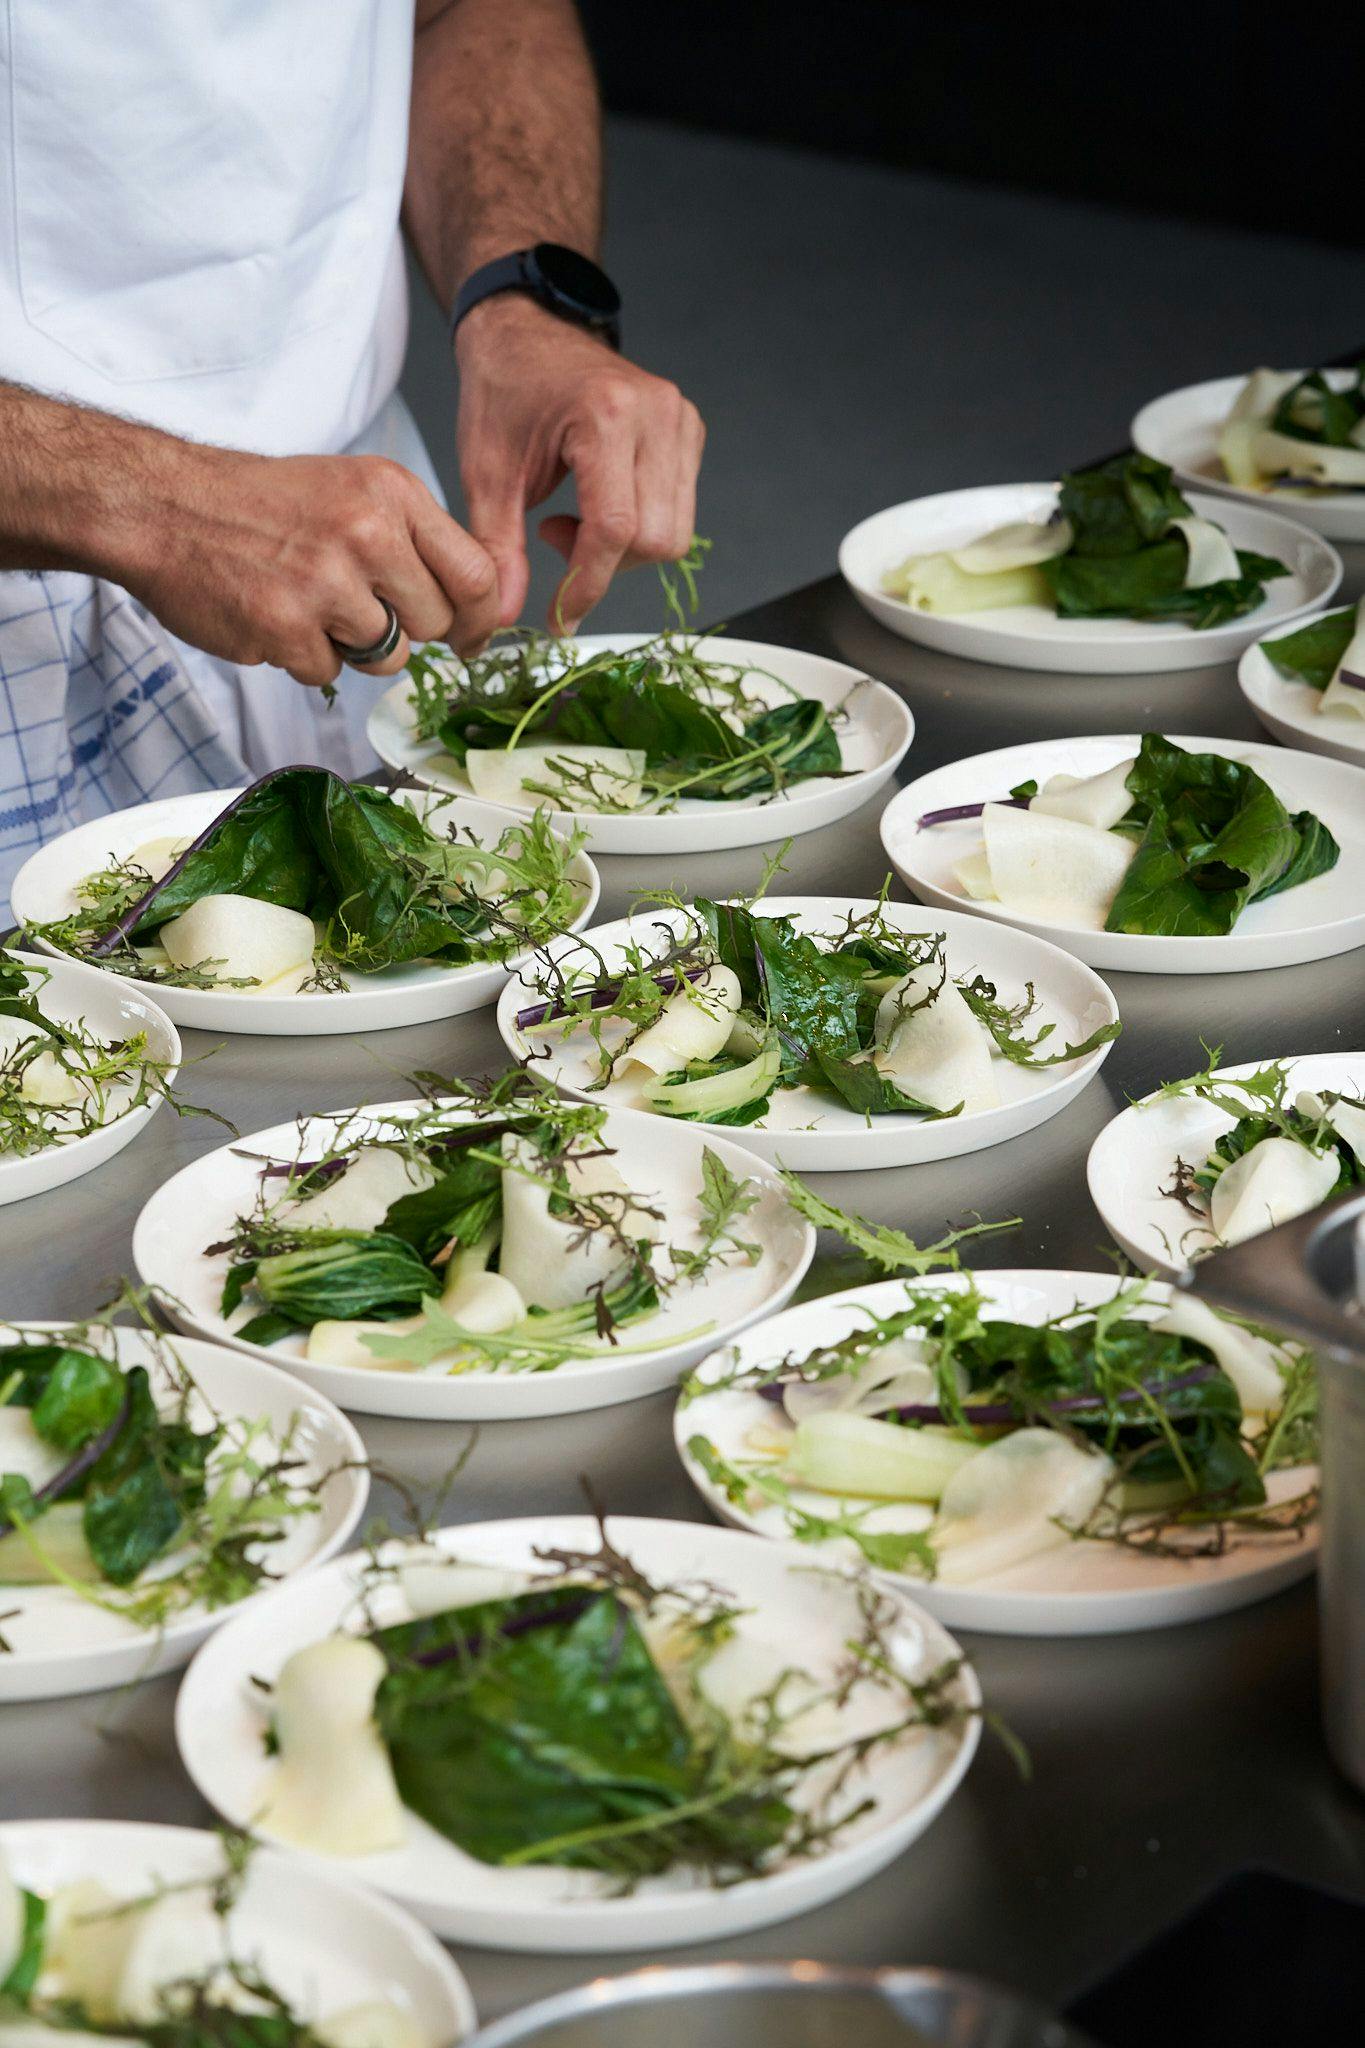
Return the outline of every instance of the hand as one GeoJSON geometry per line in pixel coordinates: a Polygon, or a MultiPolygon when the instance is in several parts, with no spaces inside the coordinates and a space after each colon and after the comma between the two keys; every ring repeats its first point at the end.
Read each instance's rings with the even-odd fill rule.
{"type": "Polygon", "coordinates": [[[462,654],[481,648],[499,621],[498,578],[492,556],[455,523],[411,472],[383,458],[357,456],[272,458],[204,448],[159,437],[155,466],[114,573],[176,635],[213,654],[244,664],[273,663],[307,686],[326,686],[343,666],[329,636],[360,646],[380,639],[386,623],[379,597],[393,605],[404,632],[396,650],[366,672],[387,675],[404,667],[413,640],[445,639],[462,654]]]}
{"type": "Polygon", "coordinates": [[[694,532],[696,487],[705,433],[699,413],[674,385],[622,360],[607,344],[519,295],[501,295],[474,308],[459,325],[455,345],[461,380],[458,425],[459,458],[472,532],[497,563],[500,624],[511,625],[520,616],[529,583],[525,525],[527,508],[544,501],[568,472],[575,476],[580,513],[545,518],[537,529],[568,561],[549,614],[552,627],[572,632],[604,594],[619,567],[676,560],[686,554],[694,532]]]}

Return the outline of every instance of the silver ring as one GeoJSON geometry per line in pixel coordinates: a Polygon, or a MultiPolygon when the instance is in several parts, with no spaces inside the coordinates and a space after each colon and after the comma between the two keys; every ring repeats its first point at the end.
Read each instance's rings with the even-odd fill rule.
{"type": "Polygon", "coordinates": [[[396,611],[386,599],[379,596],[378,600],[386,614],[386,626],[381,636],[370,645],[358,646],[346,643],[332,636],[328,636],[336,652],[348,666],[365,667],[386,659],[395,651],[402,637],[402,629],[396,611]]]}

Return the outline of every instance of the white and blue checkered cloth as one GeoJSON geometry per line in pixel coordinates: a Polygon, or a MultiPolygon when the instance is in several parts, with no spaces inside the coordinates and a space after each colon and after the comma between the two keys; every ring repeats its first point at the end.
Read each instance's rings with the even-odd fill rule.
{"type": "Polygon", "coordinates": [[[0,930],[9,923],[8,896],[15,874],[33,849],[84,819],[154,798],[240,784],[246,777],[244,764],[217,731],[214,718],[172,640],[128,593],[79,573],[0,574],[0,930]]]}

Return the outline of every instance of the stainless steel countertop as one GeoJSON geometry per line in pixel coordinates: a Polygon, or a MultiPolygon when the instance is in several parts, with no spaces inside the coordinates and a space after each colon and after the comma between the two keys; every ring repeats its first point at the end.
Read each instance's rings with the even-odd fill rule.
{"type": "MultiPolygon", "coordinates": [[[[935,1964],[976,1972],[1058,2006],[1228,1873],[1254,1864],[1365,1893],[1365,1806],[1331,1768],[1318,1734],[1314,1592],[1304,1585],[1238,1615],[1166,1631],[1076,1642],[965,1636],[990,1702],[1029,1747],[1034,1769],[1028,1784],[990,1738],[963,1788],[925,1838],[879,1878],[830,1907],[740,1940],[676,1954],[935,1964]]],[[[1126,1099],[1199,1064],[1201,1035],[1235,1061],[1351,1047],[1365,1038],[1365,951],[1313,966],[1212,978],[1111,975],[1125,1029],[1100,1075],[1067,1110],[1036,1132],[957,1162],[820,1179],[822,1193],[926,1239],[969,1212],[1024,1216],[1023,1228],[973,1246],[979,1265],[1101,1266],[1106,1237],[1086,1193],[1083,1162],[1092,1139],[1126,1099]]],[[[919,721],[906,772],[1032,737],[1152,728],[1232,739],[1263,738],[1226,667],[1155,677],[1057,677],[969,664],[914,648],[883,631],[831,577],[729,622],[732,631],[826,651],[898,686],[919,721]]],[[[0,1809],[7,1817],[81,1815],[205,1824],[210,1816],[179,1767],[172,1738],[173,1678],[128,1693],[0,1709],[0,1809]]],[[[668,1396],[581,1416],[485,1427],[444,1515],[457,1522],[580,1508],[579,1474],[589,1473],[610,1510],[701,1520],[705,1516],[673,1453],[668,1396]]],[[[128,1267],[131,1226],[144,1201],[165,1178],[224,1136],[215,1124],[162,1114],[125,1153],[76,1184],[0,1212],[0,1275],[7,1318],[78,1315],[97,1307],[128,1267]]],[[[291,1115],[394,1096],[396,1078],[420,1068],[467,1075],[503,1064],[491,1011],[447,1023],[350,1039],[229,1039],[184,1077],[187,1090],[249,1131],[291,1115]]],[[[875,806],[792,845],[782,886],[793,891],[873,894],[884,874],[875,806]]],[[[484,2018],[594,1975],[649,1959],[622,1954],[558,1958],[458,1950],[484,2018]]],[[[687,893],[730,893],[758,877],[765,848],[657,862],[603,857],[602,920],[623,914],[636,890],[672,882],[687,893]]],[[[431,1485],[449,1469],[467,1434],[458,1427],[358,1418],[369,1451],[382,1468],[431,1485]]],[[[1365,548],[1348,565],[1348,593],[1365,583],[1365,548]]],[[[186,1033],[188,1055],[208,1053],[211,1040],[186,1033]]]]}

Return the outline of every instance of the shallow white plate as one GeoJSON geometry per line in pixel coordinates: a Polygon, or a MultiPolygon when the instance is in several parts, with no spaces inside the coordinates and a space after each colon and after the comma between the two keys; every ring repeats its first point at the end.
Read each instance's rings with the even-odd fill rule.
{"type": "Polygon", "coordinates": [[[1041,605],[1014,606],[968,614],[938,614],[920,610],[880,589],[881,577],[911,554],[951,550],[1007,523],[1047,518],[1057,503],[1055,483],[983,486],[912,500],[867,518],[847,533],[839,549],[839,567],[855,596],[875,618],[903,637],[951,654],[1010,667],[1100,675],[1174,671],[1213,666],[1232,658],[1260,634],[1326,604],[1341,581],[1342,563],[1328,543],[1292,520],[1256,506],[1196,495],[1190,501],[1196,513],[1223,525],[1234,545],[1285,561],[1292,573],[1267,584],[1265,601],[1252,614],[1200,632],[1181,624],[1118,618],[1068,619],[1041,605]]]}
{"type": "Polygon", "coordinates": [[[1279,673],[1260,641],[1244,650],[1237,671],[1240,690],[1262,725],[1285,744],[1365,767],[1365,721],[1346,715],[1319,712],[1323,693],[1302,681],[1279,673]]]}
{"type": "MultiPolygon", "coordinates": [[[[1178,1160],[1201,1168],[1215,1142],[1237,1122],[1206,1101],[1191,1094],[1173,1099],[1139,1101],[1120,1113],[1097,1135],[1087,1159],[1087,1177],[1091,1198],[1112,1237],[1138,1266],[1165,1276],[1174,1276],[1218,1246],[1212,1228],[1170,1194],[1178,1160]]],[[[1365,1052],[1339,1052],[1289,1058],[1285,1062],[1292,1080],[1290,1095],[1305,1089],[1365,1094],[1365,1052]]],[[[1273,1062],[1267,1059],[1219,1068],[1216,1074],[1230,1080],[1252,1075],[1273,1062]]]]}
{"type": "MultiPolygon", "coordinates": [[[[332,1035],[416,1025],[466,1013],[492,1001],[512,962],[452,966],[417,962],[369,973],[346,972],[344,991],[272,996],[241,990],[184,989],[102,971],[103,980],[153,997],[178,1024],[199,1029],[255,1035],[332,1035]]],[[[78,908],[75,889],[89,874],[157,837],[192,838],[211,824],[239,791],[226,790],[163,799],[91,820],[43,846],[20,868],[12,889],[12,911],[20,925],[60,920],[78,908]]],[[[427,819],[433,831],[472,831],[481,844],[494,845],[503,830],[519,821],[513,813],[477,800],[403,791],[395,796],[427,819]]],[[[581,904],[570,929],[579,929],[593,914],[601,887],[597,869],[583,852],[577,853],[569,872],[581,891],[581,904]]],[[[39,941],[45,954],[56,950],[39,941]]]]}
{"type": "MultiPolygon", "coordinates": [[[[992,1062],[1001,1100],[995,1108],[939,1119],[893,1114],[867,1118],[809,1089],[778,1089],[763,1122],[737,1127],[744,1146],[795,1171],[844,1171],[908,1165],[963,1155],[1017,1136],[1060,1112],[1097,1072],[1109,1050],[1108,1042],[1081,1059],[1034,1073],[1002,1059],[992,1062]]],[[[1052,1020],[1056,1044],[1079,1043],[1119,1014],[1108,986],[1072,957],[1027,935],[987,929],[976,921],[888,901],[881,907],[888,922],[903,931],[945,933],[950,971],[959,980],[980,971],[1011,1001],[1020,999],[1031,981],[1040,1006],[1028,1028],[1052,1020]]],[[[582,1031],[569,1039],[516,1026],[516,1014],[539,999],[532,966],[510,980],[498,1005],[498,1026],[516,1060],[527,1060],[566,1095],[642,1110],[643,1098],[633,1083],[622,1080],[596,1091],[596,1047],[582,1031]]],[[[815,933],[836,931],[848,916],[863,916],[878,907],[871,899],[772,896],[756,906],[764,915],[792,915],[799,929],[815,933]]],[[[610,967],[620,961],[633,930],[637,944],[658,923],[686,930],[683,912],[645,910],[634,923],[627,919],[598,928],[584,937],[610,967]]],[[[698,1130],[713,1144],[727,1127],[682,1122],[645,1111],[655,1129],[698,1130]]],[[[575,953],[573,942],[555,941],[548,951],[561,961],[575,953]]],[[[579,950],[572,965],[585,969],[593,963],[579,950]]]]}
{"type": "Polygon", "coordinates": [[[1292,812],[1305,808],[1320,816],[1340,845],[1340,859],[1331,871],[1265,902],[1250,905],[1229,934],[1206,937],[1113,933],[1025,918],[998,903],[968,899],[954,875],[955,866],[982,845],[979,819],[919,829],[921,815],[960,804],[1007,797],[1010,790],[1031,777],[1041,784],[1059,771],[1089,777],[1139,752],[1140,736],[1122,733],[1030,742],[958,760],[907,785],[883,812],[880,829],[886,855],[908,887],[925,903],[950,907],[1038,934],[1097,968],[1137,972],[1205,974],[1282,967],[1339,955],[1365,943],[1365,777],[1360,770],[1313,755],[1253,742],[1169,735],[1183,749],[1216,753],[1254,767],[1292,812]]]}
{"type": "MultiPolygon", "coordinates": [[[[1246,374],[1212,380],[1178,389],[1149,402],[1134,416],[1129,433],[1137,450],[1171,466],[1182,485],[1211,490],[1247,506],[1272,506],[1330,540],[1365,541],[1365,492],[1335,492],[1249,491],[1228,483],[1217,453],[1218,433],[1246,380],[1246,374]]],[[[1328,382],[1341,390],[1351,381],[1349,371],[1327,371],[1328,382]]]]}
{"type": "MultiPolygon", "coordinates": [[[[17,952],[13,956],[35,971],[27,988],[54,1022],[82,1024],[107,1044],[125,1040],[140,1032],[146,1034],[146,1057],[167,1065],[166,1084],[175,1083],[182,1055],[180,1039],[166,1012],[143,985],[121,984],[112,976],[73,961],[17,952]]],[[[160,1094],[140,1106],[114,1113],[97,1129],[22,1158],[0,1150],[0,1206],[56,1188],[102,1165],[132,1141],[154,1115],[160,1103],[160,1094]]],[[[111,1107],[130,1099],[135,1090],[122,1085],[111,1089],[111,1107]]]]}
{"type": "MultiPolygon", "coordinates": [[[[337,1553],[351,1536],[365,1507],[369,1485],[363,1444],[354,1428],[329,1400],[301,1386],[287,1374],[224,1347],[176,1337],[161,1338],[160,1352],[145,1331],[119,1327],[108,1333],[122,1365],[146,1364],[155,1390],[169,1401],[178,1394],[173,1361],[177,1359],[204,1398],[191,1404],[190,1419],[197,1428],[208,1428],[213,1412],[226,1419],[265,1419],[278,1440],[293,1427],[292,1444],[299,1463],[295,1484],[317,1490],[318,1512],[288,1521],[282,1540],[270,1547],[270,1577],[249,1600],[211,1610],[196,1606],[176,1616],[159,1631],[144,1629],[63,1587],[0,1585],[0,1602],[10,1654],[0,1657],[0,1701],[67,1696],[136,1682],[148,1676],[180,1668],[207,1633],[252,1601],[268,1596],[274,1580],[296,1575],[337,1553]]],[[[0,1326],[0,1350],[30,1334],[42,1338],[66,1325],[41,1322],[0,1326]]]]}
{"type": "MultiPolygon", "coordinates": [[[[1233,1545],[1220,1557],[1183,1560],[1143,1555],[1107,1542],[1070,1541],[969,1586],[898,1577],[923,1607],[951,1627],[1005,1634],[1049,1636],[1109,1634],[1199,1620],[1249,1604],[1312,1572],[1316,1564],[1317,1532],[1311,1528],[1302,1538],[1258,1536],[1233,1545]]],[[[731,1351],[717,1351],[696,1372],[702,1382],[730,1373],[736,1365],[758,1368],[803,1355],[905,1305],[906,1282],[884,1281],[805,1303],[749,1331],[731,1351]]],[[[688,1452],[689,1439],[704,1435],[731,1463],[752,1455],[748,1435],[757,1428],[771,1435],[777,1410],[751,1390],[730,1388],[701,1394],[676,1409],[675,1440],[687,1474],[713,1511],[727,1522],[771,1538],[789,1539],[786,1515],[777,1503],[737,1509],[688,1452]]],[[[1038,1323],[1075,1307],[1090,1308],[1109,1300],[1121,1283],[1113,1274],[1039,1269],[998,1269],[916,1283],[951,1290],[973,1280],[1005,1319],[1038,1323]]],[[[915,1532],[929,1526],[931,1510],[905,1502],[876,1505],[867,1528],[915,1532]]],[[[1309,1469],[1273,1474],[1267,1488],[1273,1501],[1303,1492],[1316,1476],[1309,1469]]],[[[843,1504],[838,1497],[799,1488],[793,1491],[794,1505],[827,1516],[843,1504]]],[[[850,1540],[812,1544],[812,1556],[842,1560],[859,1554],[850,1540]]],[[[1152,1295],[1163,1301],[1169,1290],[1154,1282],[1152,1295]]]]}
{"type": "MultiPolygon", "coordinates": [[[[847,774],[800,781],[778,796],[725,802],[683,797],[672,811],[618,815],[591,812],[554,814],[565,824],[584,832],[592,852],[673,854],[737,848],[802,834],[830,823],[861,807],[887,783],[911,742],[915,724],[909,708],[892,689],[837,661],[781,646],[715,636],[700,643],[703,653],[717,661],[749,665],[830,706],[845,705],[847,718],[836,729],[847,774]]],[[[467,793],[469,785],[457,763],[434,740],[422,741],[415,735],[409,680],[405,675],[379,700],[368,721],[369,740],[385,764],[429,785],[467,793]]],[[[573,643],[585,656],[606,649],[629,650],[656,637],[648,634],[583,635],[573,643]]],[[[786,694],[756,674],[751,693],[767,702],[786,702],[786,694]]]]}
{"type": "Polygon", "coordinates": [[[204,1249],[227,1238],[235,1217],[251,1212],[259,1185],[260,1157],[289,1162],[316,1156],[334,1142],[338,1126],[348,1125],[348,1141],[386,1118],[396,1120],[430,1105],[407,1101],[278,1125],[201,1156],[166,1183],[150,1198],[134,1226],[133,1259],[139,1273],[182,1327],[260,1359],[270,1359],[349,1410],[369,1414],[460,1421],[492,1421],[569,1413],[634,1399],[674,1384],[694,1360],[759,1316],[783,1307],[811,1264],[816,1234],[795,1212],[762,1162],[728,1136],[681,1124],[661,1133],[657,1119],[613,1111],[604,1133],[628,1185],[663,1209],[670,1242],[695,1241],[704,1148],[714,1151],[737,1177],[761,1184],[760,1204],[745,1216],[742,1237],[764,1247],[757,1264],[715,1263],[696,1284],[677,1286],[654,1316],[621,1330],[619,1347],[539,1373],[472,1371],[453,1376],[309,1364],[300,1335],[266,1348],[236,1338],[233,1330],[257,1311],[245,1304],[225,1321],[218,1308],[229,1260],[204,1249]]]}
{"type": "MultiPolygon", "coordinates": [[[[302,2019],[315,2023],[354,2005],[391,2002],[409,2016],[426,2048],[442,2048],[474,2029],[474,2005],[463,1975],[439,1943],[402,1910],[332,1871],[264,1846],[254,1850],[226,1923],[232,1957],[254,1966],[302,2019]]],[[[213,1884],[224,1873],[223,1843],[210,1831],[147,1823],[80,1819],[47,1819],[0,1823],[0,1856],[19,1885],[43,1896],[82,1880],[95,1880],[119,1898],[141,1899],[161,1889],[213,1884]]]]}
{"type": "MultiPolygon", "coordinates": [[[[733,1936],[810,1910],[869,1878],[922,1834],[961,1781],[976,1747],[980,1722],[975,1716],[952,1727],[914,1731],[903,1744],[874,1755],[852,1781],[850,1794],[877,1802],[821,1853],[717,1890],[683,1871],[645,1880],[625,1896],[597,1874],[545,1865],[505,1870],[475,1861],[412,1814],[403,1848],[349,1860],[342,1868],[400,1900],[446,1938],[499,1948],[556,1952],[663,1947],[733,1936]]],[[[606,1529],[611,1542],[660,1586],[701,1581],[736,1597],[736,1642],[723,1653],[744,1675],[741,1696],[752,1697],[793,1664],[822,1682],[846,1666],[848,1643],[861,1629],[852,1585],[835,1572],[820,1572],[808,1551],[694,1523],[610,1517],[606,1529]]],[[[253,1679],[273,1680],[292,1652],[354,1621],[364,1561],[344,1558],[217,1634],[198,1656],[180,1691],[175,1725],[182,1761],[201,1792],[233,1825],[246,1826],[259,1812],[271,1765],[262,1748],[261,1694],[253,1679]]],[[[442,1529],[433,1538],[443,1553],[465,1561],[534,1570],[545,1547],[596,1551],[599,1531],[590,1516],[557,1516],[442,1529]]],[[[961,1655],[942,1627],[898,1591],[901,1613],[893,1628],[903,1670],[925,1676],[961,1655]]],[[[885,1705],[867,1722],[868,1703],[859,1695],[825,1739],[846,1740],[885,1722],[885,1705]]],[[[409,1610],[393,1583],[370,1599],[379,1624],[406,1619],[409,1610]]],[[[956,1683],[964,1708],[980,1705],[975,1675],[965,1665],[956,1683]]],[[[316,1869],[320,1858],[299,1852],[300,1868],[316,1869]]]]}

